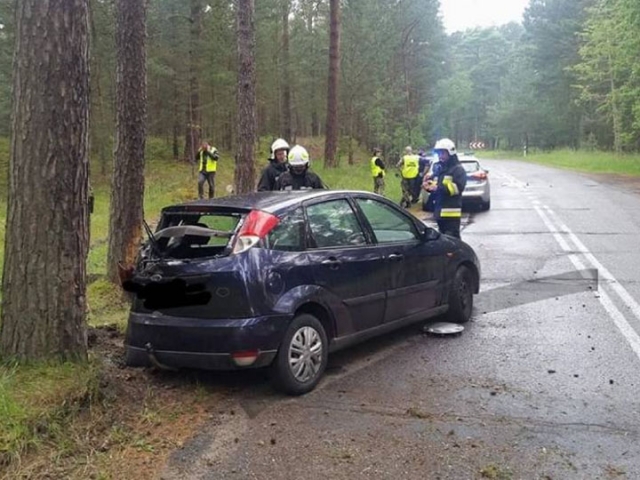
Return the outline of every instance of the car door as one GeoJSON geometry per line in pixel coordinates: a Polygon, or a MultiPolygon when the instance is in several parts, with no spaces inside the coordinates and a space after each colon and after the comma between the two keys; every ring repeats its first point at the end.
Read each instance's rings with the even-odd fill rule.
{"type": "Polygon", "coordinates": [[[306,238],[306,228],[303,207],[298,207],[279,216],[279,223],[264,239],[264,255],[259,274],[261,278],[261,287],[260,294],[264,296],[268,307],[273,307],[282,297],[298,287],[314,284],[313,277],[305,250],[306,238]]]}
{"type": "Polygon", "coordinates": [[[355,201],[371,230],[381,256],[386,267],[389,284],[384,322],[390,322],[412,316],[420,316],[436,306],[442,286],[442,279],[445,262],[445,253],[440,246],[440,242],[426,241],[414,219],[390,203],[371,198],[356,198],[355,201]]]}
{"type": "Polygon", "coordinates": [[[305,204],[309,233],[308,260],[312,266],[315,283],[325,289],[342,306],[339,310],[347,315],[337,315],[337,337],[365,330],[382,324],[384,318],[387,284],[385,266],[378,249],[367,236],[350,202],[344,198],[305,204]]]}

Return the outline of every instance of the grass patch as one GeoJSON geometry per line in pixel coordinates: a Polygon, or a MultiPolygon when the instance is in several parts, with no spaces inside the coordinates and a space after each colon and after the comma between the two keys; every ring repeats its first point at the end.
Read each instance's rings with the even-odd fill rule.
{"type": "Polygon", "coordinates": [[[54,445],[61,455],[69,451],[69,443],[66,439],[66,428],[69,421],[85,402],[90,402],[93,395],[97,392],[98,376],[95,364],[90,362],[86,364],[72,364],[74,363],[22,366],[18,367],[7,365],[0,366],[0,466],[6,466],[20,462],[23,456],[46,445],[54,445]]]}
{"type": "Polygon", "coordinates": [[[633,176],[640,176],[640,155],[634,154],[617,155],[611,152],[585,151],[564,149],[550,152],[533,152],[524,157],[521,152],[495,151],[478,152],[479,158],[504,159],[515,159],[566,169],[588,173],[594,173],[615,174],[633,176]]]}

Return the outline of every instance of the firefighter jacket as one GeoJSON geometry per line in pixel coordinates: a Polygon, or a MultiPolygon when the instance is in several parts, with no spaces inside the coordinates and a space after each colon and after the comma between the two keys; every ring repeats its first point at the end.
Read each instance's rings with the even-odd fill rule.
{"type": "Polygon", "coordinates": [[[280,175],[276,180],[274,190],[296,190],[319,189],[324,189],[325,187],[319,176],[307,169],[302,175],[293,174],[288,171],[280,175]]]}
{"type": "Polygon", "coordinates": [[[270,159],[269,161],[269,165],[263,169],[262,173],[257,186],[257,191],[269,191],[276,190],[276,182],[279,176],[286,172],[287,172],[287,163],[280,163],[276,160],[270,159]]]}
{"type": "Polygon", "coordinates": [[[466,186],[467,178],[466,172],[459,162],[457,155],[453,155],[445,162],[441,162],[441,167],[437,179],[436,202],[434,212],[435,219],[457,218],[461,218],[462,206],[462,194],[466,186]]]}

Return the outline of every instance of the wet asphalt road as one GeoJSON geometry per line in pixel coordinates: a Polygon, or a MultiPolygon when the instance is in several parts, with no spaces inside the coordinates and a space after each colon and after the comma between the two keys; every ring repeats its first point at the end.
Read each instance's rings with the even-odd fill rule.
{"type": "Polygon", "coordinates": [[[348,478],[431,479],[577,479],[640,478],[640,282],[640,196],[625,189],[581,175],[518,162],[485,161],[492,180],[492,210],[470,214],[465,220],[462,238],[474,247],[481,260],[483,281],[471,321],[461,335],[443,338],[425,335],[415,326],[333,355],[325,378],[316,390],[300,398],[284,397],[273,391],[262,372],[211,376],[226,398],[205,430],[173,455],[162,478],[219,479],[273,478],[336,479],[348,478]]]}

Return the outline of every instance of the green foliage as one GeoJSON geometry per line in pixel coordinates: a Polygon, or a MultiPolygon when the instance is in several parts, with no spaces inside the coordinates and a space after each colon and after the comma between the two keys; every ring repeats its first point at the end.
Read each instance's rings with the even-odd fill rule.
{"type": "Polygon", "coordinates": [[[613,149],[617,152],[624,150],[636,150],[640,144],[640,76],[636,67],[638,55],[640,51],[640,3],[623,0],[598,0],[595,6],[589,10],[589,16],[582,36],[583,42],[579,52],[581,61],[572,69],[576,72],[579,81],[576,86],[580,93],[580,101],[592,110],[592,116],[596,118],[589,132],[606,146],[609,139],[597,130],[603,127],[612,134],[613,149]]]}
{"type": "MultiPolygon", "coordinates": [[[[472,29],[446,36],[438,16],[438,0],[409,0],[401,2],[382,0],[342,0],[341,71],[339,93],[340,136],[352,137],[368,148],[379,145],[389,155],[406,145],[425,146],[446,135],[463,145],[477,139],[493,146],[518,147],[524,143],[546,149],[565,146],[633,150],[640,146],[640,72],[635,66],[640,48],[640,3],[634,0],[530,0],[522,25],[510,24],[497,27],[472,29]]],[[[199,41],[191,45],[191,2],[156,0],[148,4],[148,39],[147,46],[149,135],[163,139],[179,152],[187,128],[186,111],[189,100],[190,50],[195,53],[203,136],[222,149],[234,150],[236,121],[236,59],[235,10],[232,1],[193,1],[202,27],[199,41]]],[[[273,137],[283,136],[283,93],[286,85],[291,91],[291,121],[294,138],[322,135],[325,120],[328,58],[328,0],[260,0],[255,9],[258,136],[273,137]],[[289,54],[285,56],[283,45],[283,16],[288,8],[289,54]]],[[[91,0],[92,50],[92,103],[91,138],[93,171],[107,176],[112,160],[115,87],[114,2],[91,0]]],[[[11,69],[13,49],[13,2],[3,1],[0,5],[0,133],[8,135],[11,100],[11,69]]]]}

